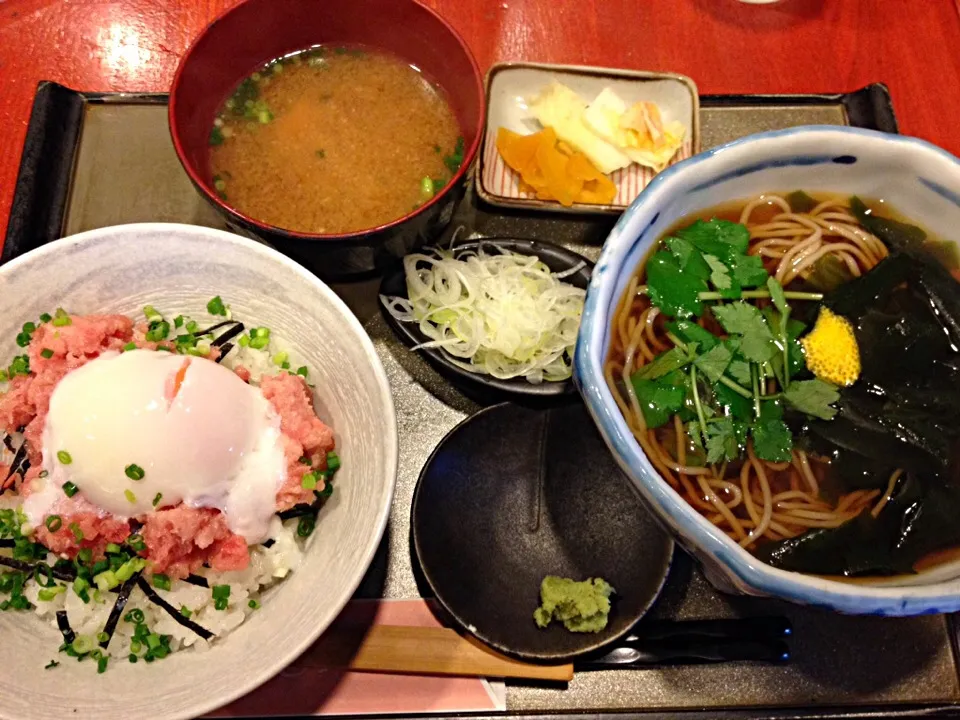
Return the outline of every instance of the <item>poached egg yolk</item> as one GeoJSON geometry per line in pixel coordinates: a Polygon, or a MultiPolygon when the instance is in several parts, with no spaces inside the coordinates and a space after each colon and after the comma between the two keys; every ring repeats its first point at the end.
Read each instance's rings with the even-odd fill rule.
{"type": "Polygon", "coordinates": [[[37,526],[63,494],[63,483],[73,482],[85,499],[107,513],[125,519],[183,502],[192,507],[222,510],[229,528],[252,544],[266,539],[276,503],[276,494],[285,479],[285,465],[279,416],[256,387],[250,386],[225,367],[207,359],[146,350],[105,353],[63,377],[52,394],[43,437],[43,465],[47,473],[23,507],[31,523],[37,526]]]}

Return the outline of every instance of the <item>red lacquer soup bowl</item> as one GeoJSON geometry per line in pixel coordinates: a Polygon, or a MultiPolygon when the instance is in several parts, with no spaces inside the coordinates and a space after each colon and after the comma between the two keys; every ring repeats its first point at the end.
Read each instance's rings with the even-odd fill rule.
{"type": "Polygon", "coordinates": [[[371,272],[422,243],[436,239],[451,220],[456,205],[463,197],[467,173],[482,139],[485,105],[482,77],[473,56],[458,33],[436,13],[412,0],[247,0],[212,22],[191,46],[178,67],[170,95],[169,126],[177,155],[196,188],[223,216],[232,228],[267,242],[326,278],[371,272]],[[434,197],[411,212],[388,223],[354,232],[333,234],[302,233],[279,228],[242,213],[218,195],[211,175],[209,141],[216,113],[237,84],[269,60],[321,44],[361,45],[391,53],[419,69],[445,96],[459,124],[464,149],[463,162],[452,178],[434,197]]]}

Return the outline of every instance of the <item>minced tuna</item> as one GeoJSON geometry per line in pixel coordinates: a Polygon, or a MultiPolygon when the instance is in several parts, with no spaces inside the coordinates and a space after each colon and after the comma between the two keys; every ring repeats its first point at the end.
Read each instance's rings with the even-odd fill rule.
{"type": "MultiPolygon", "coordinates": [[[[40,474],[42,435],[52,393],[63,376],[107,351],[121,351],[129,342],[142,349],[171,348],[171,342],[148,342],[145,337],[147,327],[121,315],[72,316],[69,326],[38,325],[27,351],[31,375],[11,378],[6,393],[0,396],[0,427],[8,433],[23,432],[31,466],[19,488],[21,496],[29,496],[31,482],[40,474]]],[[[216,510],[180,505],[136,518],[147,549],[141,554],[150,562],[153,570],[181,579],[205,564],[217,571],[245,569],[251,560],[245,540],[229,530],[224,516],[216,510]]],[[[260,390],[279,414],[288,471],[286,480],[276,496],[277,510],[285,510],[297,504],[314,502],[314,491],[301,487],[302,476],[311,469],[301,460],[308,457],[314,470],[326,469],[326,453],[335,450],[333,432],[315,414],[307,385],[302,377],[284,372],[260,378],[260,390]]],[[[89,548],[95,558],[102,557],[107,543],[122,543],[133,531],[130,522],[106,514],[77,495],[72,498],[63,497],[55,508],[63,523],[53,532],[45,527],[35,528],[37,540],[63,557],[74,558],[81,549],[89,548]]],[[[247,383],[251,380],[251,372],[240,365],[234,372],[247,383]]],[[[215,347],[209,358],[216,359],[218,351],[215,347]]],[[[323,490],[322,478],[315,489],[323,490]]]]}

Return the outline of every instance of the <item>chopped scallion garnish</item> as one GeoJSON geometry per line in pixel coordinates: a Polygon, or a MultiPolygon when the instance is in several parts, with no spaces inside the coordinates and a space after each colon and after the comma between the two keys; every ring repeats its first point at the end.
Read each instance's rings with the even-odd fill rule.
{"type": "Polygon", "coordinates": [[[42,349],[40,354],[44,359],[48,359],[52,358],[54,354],[54,350],[47,348],[42,349]]]}
{"type": "Polygon", "coordinates": [[[216,315],[225,316],[227,313],[227,309],[220,296],[218,294],[207,303],[207,311],[212,315],[216,315]]]}
{"type": "Polygon", "coordinates": [[[68,465],[72,463],[72,458],[69,452],[63,450],[56,452],[56,456],[60,463],[64,465],[68,465]]]}
{"type": "Polygon", "coordinates": [[[59,530],[62,526],[62,518],[58,515],[54,514],[47,517],[44,524],[48,531],[55,532],[59,530]]]}
{"type": "Polygon", "coordinates": [[[297,530],[297,535],[302,538],[310,537],[315,527],[316,520],[314,516],[310,515],[304,515],[299,519],[297,530]]]}
{"type": "Polygon", "coordinates": [[[341,467],[341,462],[339,457],[337,453],[333,451],[327,453],[326,458],[327,470],[332,473],[337,471],[341,467]]]}
{"type": "Polygon", "coordinates": [[[145,475],[143,468],[135,464],[130,464],[125,467],[125,475],[132,480],[137,481],[142,480],[145,475]]]}
{"type": "Polygon", "coordinates": [[[136,496],[131,490],[127,489],[124,491],[124,495],[128,502],[132,503],[136,503],[136,496]]]}
{"type": "Polygon", "coordinates": [[[171,580],[166,574],[154,574],[152,580],[153,586],[159,589],[170,591],[171,587],[171,580]]]}
{"type": "Polygon", "coordinates": [[[64,492],[67,497],[72,497],[78,492],[78,488],[72,481],[68,481],[62,484],[62,488],[64,492]]]}
{"type": "Polygon", "coordinates": [[[57,308],[52,319],[52,325],[56,327],[62,327],[71,325],[72,321],[67,312],[62,308],[57,308]]]}

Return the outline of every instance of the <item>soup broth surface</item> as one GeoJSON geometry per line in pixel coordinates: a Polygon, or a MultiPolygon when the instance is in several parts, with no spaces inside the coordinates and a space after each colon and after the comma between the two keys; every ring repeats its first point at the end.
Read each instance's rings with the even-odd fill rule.
{"type": "Polygon", "coordinates": [[[463,160],[463,144],[455,116],[441,93],[418,70],[394,56],[371,48],[318,46],[272,62],[242,81],[222,106],[210,135],[212,180],[220,196],[239,211],[262,222],[289,230],[312,233],[342,233],[366,229],[393,221],[427,201],[449,181],[463,160]]]}

